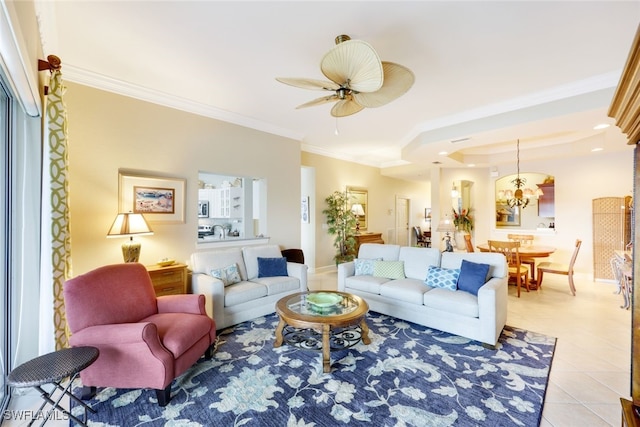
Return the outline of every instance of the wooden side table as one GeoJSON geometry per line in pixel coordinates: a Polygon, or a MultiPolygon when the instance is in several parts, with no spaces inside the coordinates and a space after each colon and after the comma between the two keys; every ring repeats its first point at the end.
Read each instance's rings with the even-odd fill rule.
{"type": "Polygon", "coordinates": [[[156,296],[181,294],[185,294],[187,289],[187,265],[177,263],[172,265],[164,267],[157,265],[148,265],[146,268],[150,276],[153,283],[156,296]]]}
{"type": "Polygon", "coordinates": [[[356,241],[355,250],[356,254],[358,253],[360,245],[364,243],[377,243],[384,244],[384,240],[382,238],[382,233],[376,233],[372,232],[370,233],[362,233],[354,235],[356,241]]]}

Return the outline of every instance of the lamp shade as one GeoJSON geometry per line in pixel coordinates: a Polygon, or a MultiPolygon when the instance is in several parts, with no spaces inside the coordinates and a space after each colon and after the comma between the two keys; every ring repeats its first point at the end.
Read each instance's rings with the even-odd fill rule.
{"type": "Polygon", "coordinates": [[[125,262],[138,262],[141,248],[141,243],[133,241],[133,235],[151,235],[153,232],[142,214],[128,213],[119,213],[113,223],[107,235],[108,238],[113,237],[131,237],[122,246],[123,257],[125,262]]]}
{"type": "Polygon", "coordinates": [[[362,205],[360,204],[353,204],[351,208],[351,211],[354,215],[361,216],[365,215],[364,209],[362,205]]]}
{"type": "Polygon", "coordinates": [[[438,224],[438,226],[436,230],[438,232],[455,232],[455,226],[452,219],[448,216],[446,216],[440,220],[438,224]]]}
{"type": "Polygon", "coordinates": [[[138,235],[151,235],[153,232],[142,214],[128,213],[119,213],[116,217],[106,237],[118,237],[138,235]]]}

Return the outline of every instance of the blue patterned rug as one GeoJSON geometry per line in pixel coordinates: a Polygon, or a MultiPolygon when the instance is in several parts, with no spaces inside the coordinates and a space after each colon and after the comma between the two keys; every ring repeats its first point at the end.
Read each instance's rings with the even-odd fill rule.
{"type": "MultiPolygon", "coordinates": [[[[332,353],[332,374],[322,373],[321,353],[297,349],[287,345],[277,348],[273,347],[277,315],[272,315],[241,324],[220,333],[214,358],[208,362],[203,359],[173,383],[171,403],[164,408],[158,407],[154,391],[104,388],[89,403],[98,413],[89,415],[89,426],[252,426],[297,427],[353,425],[358,426],[539,426],[556,338],[506,326],[496,350],[485,349],[478,342],[375,313],[369,313],[367,317],[372,342],[332,353]]],[[[76,407],[73,414],[81,415],[80,408],[76,407]]]]}

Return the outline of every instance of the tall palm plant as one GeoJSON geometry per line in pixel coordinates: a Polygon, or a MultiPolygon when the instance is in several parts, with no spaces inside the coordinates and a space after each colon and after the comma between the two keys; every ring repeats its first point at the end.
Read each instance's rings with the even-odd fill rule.
{"type": "Polygon", "coordinates": [[[329,235],[334,235],[334,246],[336,249],[336,254],[334,258],[337,264],[354,260],[355,254],[355,246],[356,242],[353,233],[356,223],[356,217],[348,208],[349,197],[347,192],[334,191],[331,195],[326,198],[327,208],[322,211],[326,215],[329,235]]]}

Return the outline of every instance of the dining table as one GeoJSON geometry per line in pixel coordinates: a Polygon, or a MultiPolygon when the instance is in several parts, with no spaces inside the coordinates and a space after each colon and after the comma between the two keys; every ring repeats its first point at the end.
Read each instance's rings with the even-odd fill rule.
{"type": "MultiPolygon", "coordinates": [[[[524,245],[519,247],[518,252],[522,257],[531,258],[544,258],[549,256],[556,251],[555,247],[543,245],[524,245]]],[[[490,252],[488,243],[483,243],[476,246],[480,252],[490,252]]],[[[536,285],[535,274],[535,269],[531,273],[531,279],[529,288],[534,290],[536,285]],[[534,284],[534,289],[530,286],[534,284]]]]}

